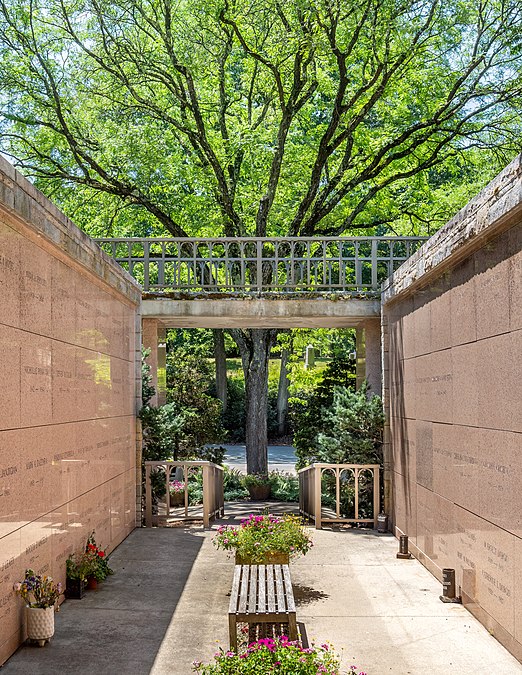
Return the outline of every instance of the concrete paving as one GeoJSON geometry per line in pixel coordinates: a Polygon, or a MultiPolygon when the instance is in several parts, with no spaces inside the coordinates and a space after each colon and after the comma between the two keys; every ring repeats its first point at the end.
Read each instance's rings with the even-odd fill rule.
{"type": "MultiPolygon", "coordinates": [[[[190,675],[194,658],[209,662],[218,647],[228,648],[227,610],[234,562],[211,544],[214,532],[195,528],[136,529],[110,557],[116,574],[81,600],[67,600],[56,618],[56,635],[46,648],[23,646],[2,668],[2,675],[98,674],[103,675],[190,675]]],[[[522,666],[461,606],[440,603],[441,586],[417,560],[396,560],[397,542],[391,535],[380,535],[368,530],[312,531],[315,545],[308,555],[290,563],[302,636],[310,642],[330,641],[341,655],[345,672],[353,663],[370,675],[492,675],[515,675],[522,672],[522,666]]],[[[235,523],[248,512],[261,512],[269,504],[273,512],[283,511],[288,505],[273,503],[228,504],[224,522],[235,523]]]]}

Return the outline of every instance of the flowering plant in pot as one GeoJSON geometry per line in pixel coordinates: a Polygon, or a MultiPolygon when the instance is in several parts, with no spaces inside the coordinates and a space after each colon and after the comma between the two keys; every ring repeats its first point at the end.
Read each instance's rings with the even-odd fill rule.
{"type": "Polygon", "coordinates": [[[182,481],[174,480],[169,482],[169,486],[170,502],[171,506],[179,506],[184,503],[185,485],[182,481]]]}
{"type": "MultiPolygon", "coordinates": [[[[199,675],[263,675],[274,672],[289,673],[293,675],[340,675],[340,662],[339,658],[326,643],[318,647],[303,648],[298,642],[289,641],[286,635],[275,639],[269,638],[261,639],[248,645],[246,652],[239,654],[230,651],[226,652],[222,650],[215,655],[213,664],[205,665],[198,661],[193,662],[193,670],[199,675]]],[[[357,670],[354,665],[351,670],[352,674],[357,670]]],[[[361,671],[358,675],[367,675],[361,671]]]]}
{"type": "Polygon", "coordinates": [[[66,561],[66,582],[65,597],[69,599],[81,599],[85,593],[86,583],[87,577],[93,572],[93,563],[92,556],[86,553],[69,555],[66,561]]]}
{"type": "Polygon", "coordinates": [[[38,575],[31,569],[26,569],[24,581],[14,584],[14,589],[22,598],[26,605],[26,623],[28,639],[37,641],[41,647],[54,635],[54,615],[56,602],[62,593],[62,587],[60,583],[55,584],[51,576],[38,575]]]}
{"type": "Polygon", "coordinates": [[[271,494],[271,482],[270,477],[266,474],[247,474],[242,481],[244,487],[248,490],[251,500],[265,500],[269,498],[271,494]]]}
{"type": "Polygon", "coordinates": [[[108,576],[113,574],[113,570],[109,567],[109,560],[106,552],[97,545],[94,536],[95,532],[93,531],[88,538],[85,551],[85,556],[87,556],[88,566],[87,580],[88,588],[96,588],[98,582],[104,581],[108,576]]]}
{"type": "Polygon", "coordinates": [[[313,544],[311,539],[303,527],[301,519],[297,516],[287,515],[282,516],[250,514],[247,518],[243,519],[239,527],[221,526],[213,540],[214,545],[219,549],[236,552],[236,564],[287,564],[291,558],[306,554],[313,544]]]}

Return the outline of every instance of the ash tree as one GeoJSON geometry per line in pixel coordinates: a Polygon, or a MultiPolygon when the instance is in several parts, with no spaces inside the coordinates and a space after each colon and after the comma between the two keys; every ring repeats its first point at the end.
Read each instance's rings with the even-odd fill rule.
{"type": "MultiPolygon", "coordinates": [[[[489,178],[488,171],[514,154],[517,146],[522,8],[518,0],[354,0],[0,0],[1,149],[47,194],[92,235],[254,236],[277,235],[308,236],[361,232],[429,221],[426,208],[453,179],[465,185],[489,178]]],[[[248,471],[266,471],[267,360],[277,332],[272,329],[231,330],[239,347],[246,378],[248,471]]]]}

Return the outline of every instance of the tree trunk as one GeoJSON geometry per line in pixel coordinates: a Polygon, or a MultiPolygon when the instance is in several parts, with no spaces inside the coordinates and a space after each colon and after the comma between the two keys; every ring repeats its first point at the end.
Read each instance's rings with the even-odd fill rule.
{"type": "Polygon", "coordinates": [[[223,413],[226,412],[227,404],[227,372],[225,346],[223,329],[213,329],[215,368],[215,376],[217,397],[222,403],[223,413]]]}
{"type": "Polygon", "coordinates": [[[268,387],[268,367],[270,351],[277,336],[277,330],[271,329],[229,329],[230,333],[238,345],[240,351],[245,379],[246,429],[246,448],[247,474],[259,473],[266,474],[268,470],[267,439],[268,387]]]}
{"type": "Polygon", "coordinates": [[[278,389],[277,407],[278,432],[281,437],[286,433],[287,427],[288,403],[288,392],[289,382],[287,374],[287,366],[290,352],[288,348],[282,348],[281,353],[281,365],[278,389]]]}

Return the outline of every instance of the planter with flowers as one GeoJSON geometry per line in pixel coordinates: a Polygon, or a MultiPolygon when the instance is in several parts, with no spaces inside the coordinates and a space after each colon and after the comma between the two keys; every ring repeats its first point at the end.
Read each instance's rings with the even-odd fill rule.
{"type": "Polygon", "coordinates": [[[88,561],[87,588],[93,590],[97,588],[98,583],[104,581],[109,575],[113,574],[113,570],[109,567],[109,560],[106,552],[97,545],[95,539],[93,530],[87,541],[85,552],[88,561]]]}
{"type": "Polygon", "coordinates": [[[55,584],[52,578],[48,576],[37,575],[32,569],[26,569],[24,581],[14,584],[14,589],[22,598],[26,605],[26,618],[27,638],[36,641],[42,647],[54,636],[54,616],[56,603],[62,592],[61,583],[55,584]]]}
{"type": "Polygon", "coordinates": [[[250,514],[247,518],[243,519],[239,527],[221,526],[213,542],[216,548],[234,552],[236,557],[236,564],[287,564],[291,558],[306,554],[313,544],[311,538],[306,532],[299,517],[290,515],[279,516],[250,514]]]}
{"type": "Polygon", "coordinates": [[[244,486],[248,491],[251,500],[258,501],[269,499],[271,495],[271,481],[269,476],[265,474],[248,474],[243,478],[242,482],[244,486]]]}
{"type": "Polygon", "coordinates": [[[175,480],[169,482],[169,486],[170,504],[172,507],[177,506],[181,506],[184,504],[185,484],[180,481],[175,480]]]}
{"type": "Polygon", "coordinates": [[[87,576],[91,569],[91,558],[85,554],[69,555],[66,561],[66,582],[65,597],[69,599],[82,599],[85,593],[86,583],[87,576]]]}
{"type": "MultiPolygon", "coordinates": [[[[297,642],[290,642],[287,637],[283,636],[274,640],[270,638],[262,639],[248,645],[246,652],[238,655],[231,651],[226,652],[222,650],[216,654],[213,664],[205,665],[197,661],[193,662],[193,670],[199,675],[258,675],[275,672],[288,673],[295,675],[316,675],[320,673],[327,675],[340,675],[340,658],[333,652],[328,644],[324,644],[319,647],[304,648],[297,642]]],[[[350,672],[355,675],[357,669],[353,665],[350,672]]],[[[360,671],[358,675],[367,675],[360,671]]]]}

